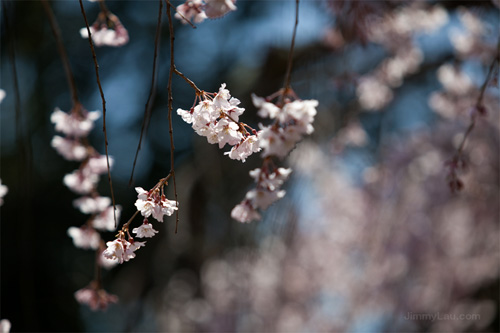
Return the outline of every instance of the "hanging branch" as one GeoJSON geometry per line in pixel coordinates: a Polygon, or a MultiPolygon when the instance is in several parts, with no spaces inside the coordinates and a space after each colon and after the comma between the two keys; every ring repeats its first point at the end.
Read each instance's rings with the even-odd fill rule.
{"type": "MultiPolygon", "coordinates": [[[[173,73],[177,70],[175,69],[174,54],[174,38],[175,40],[173,24],[171,14],[171,4],[169,0],[165,0],[167,5],[167,9],[166,9],[169,26],[170,42],[170,65],[168,81],[168,115],[169,127],[170,147],[170,151],[171,169],[170,173],[172,177],[174,188],[174,194],[176,203],[177,205],[178,201],[176,186],[176,181],[174,165],[174,150],[175,150],[173,138],[172,114],[173,106],[172,81],[173,73]]],[[[179,215],[176,209],[176,219],[175,234],[178,230],[179,215]]]]}
{"type": "Polygon", "coordinates": [[[53,12],[47,0],[41,0],[41,2],[48,18],[49,22],[57,44],[57,46],[65,72],[68,84],[70,88],[71,96],[72,94],[73,109],[79,109],[78,107],[80,104],[77,90],[76,85],[67,54],[62,41],[61,33],[53,12]]]}
{"type": "Polygon", "coordinates": [[[142,144],[142,139],[146,132],[149,125],[151,115],[152,107],[152,102],[156,95],[157,67],[157,60],[161,30],[162,15],[163,1],[159,0],[159,4],[158,21],[156,31],[154,49],[154,53],[152,74],[150,91],[147,102],[146,101],[144,116],[141,129],[140,137],[134,160],[131,175],[129,181],[129,186],[131,186],[133,182],[133,177],[139,152],[141,148],[142,144]]]}
{"type": "Polygon", "coordinates": [[[291,88],[290,86],[291,82],[291,75],[293,60],[294,49],[297,30],[298,25],[299,21],[299,0],[296,0],[296,4],[295,19],[293,34],[288,57],[287,69],[286,71],[284,85],[284,89],[283,94],[287,94],[291,88]]]}
{"type": "Polygon", "coordinates": [[[470,118],[470,123],[452,159],[446,162],[446,166],[450,169],[447,178],[451,191],[456,192],[460,191],[463,187],[463,182],[458,178],[457,172],[465,168],[465,163],[463,159],[463,154],[466,143],[476,125],[478,115],[486,115],[486,110],[483,103],[484,94],[490,80],[496,64],[500,61],[500,52],[494,58],[490,66],[486,77],[480,89],[479,95],[472,111],[470,118]]]}
{"type": "Polygon", "coordinates": [[[108,149],[108,142],[106,126],[106,103],[103,91],[100,80],[99,71],[99,67],[93,43],[90,29],[86,15],[83,5],[82,0],[79,0],[81,10],[85,23],[89,38],[88,38],[91,51],[94,63],[96,75],[96,78],[102,102],[103,114],[103,128],[105,143],[105,151],[107,166],[108,184],[109,182],[111,196],[113,207],[113,214],[115,223],[115,227],[117,227],[116,208],[115,200],[112,182],[110,168],[108,149]]]}

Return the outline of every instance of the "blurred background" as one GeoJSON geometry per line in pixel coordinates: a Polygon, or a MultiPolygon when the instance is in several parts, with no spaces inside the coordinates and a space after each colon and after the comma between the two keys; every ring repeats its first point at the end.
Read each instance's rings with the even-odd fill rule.
{"type": "MultiPolygon", "coordinates": [[[[12,331],[82,331],[339,332],[435,331],[494,332],[499,331],[499,121],[498,60],[499,10],[496,1],[301,1],[291,86],[300,98],[319,100],[314,133],[302,141],[280,165],[294,169],[285,187],[287,195],[264,212],[262,221],[242,224],[231,219],[230,211],[253,185],[247,172],[261,165],[258,153],[243,163],[230,159],[173,114],[175,160],[180,221],[177,235],[174,216],[153,225],[160,232],[129,262],[102,273],[103,287],[121,300],[100,313],[76,302],[73,294],[93,280],[95,252],[75,248],[66,229],[84,224],[87,217],[72,206],[78,196],[63,185],[62,177],[77,168],[79,163],[65,161],[49,144],[56,133],[49,118],[54,109],[71,110],[71,96],[48,19],[38,1],[1,1],[1,87],[7,93],[1,107],[1,180],[8,188],[1,211],[1,317],[12,321],[12,331]],[[463,151],[467,167],[458,174],[464,190],[452,194],[448,182],[451,171],[444,164],[453,157],[469,125],[479,98],[487,111],[485,116],[479,116],[463,151]],[[491,74],[481,98],[479,93],[491,67],[491,74]]],[[[128,185],[151,84],[158,1],[107,1],[108,9],[119,17],[131,37],[127,46],[96,48],[107,111],[108,150],[115,162],[111,173],[116,202],[123,207],[122,224],[135,212],[136,186],[150,189],[171,170],[167,112],[167,89],[170,50],[167,19],[164,14],[159,51],[157,92],[153,101],[151,118],[136,164],[133,186],[128,185]]],[[[295,16],[295,1],[238,0],[237,10],[220,19],[203,21],[194,29],[175,20],[175,57],[177,68],[204,90],[215,93],[223,82],[247,111],[240,119],[256,128],[260,121],[249,95],[268,96],[282,88],[295,16]]],[[[83,106],[90,111],[102,109],[89,43],[78,34],[84,23],[78,1],[54,1],[50,3],[58,21],[83,106]]],[[[192,107],[195,92],[181,78],[173,77],[174,109],[192,107]]],[[[91,144],[104,154],[104,141],[101,117],[90,135],[91,144]]],[[[90,24],[100,12],[97,3],[84,2],[90,24]]],[[[100,177],[99,194],[111,196],[106,177],[100,177]]],[[[113,240],[114,232],[101,234],[106,241],[113,240]]],[[[171,187],[167,197],[174,199],[171,187]]]]}

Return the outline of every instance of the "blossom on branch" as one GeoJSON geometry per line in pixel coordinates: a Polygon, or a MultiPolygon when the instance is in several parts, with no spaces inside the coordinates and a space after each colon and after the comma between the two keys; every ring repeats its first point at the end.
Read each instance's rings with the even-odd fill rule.
{"type": "Polygon", "coordinates": [[[81,161],[85,159],[88,155],[87,149],[79,140],[72,138],[57,136],[57,135],[53,137],[51,142],[51,146],[61,155],[67,160],[72,161],[81,161]]]}
{"type": "Polygon", "coordinates": [[[103,253],[103,256],[108,259],[116,259],[121,264],[130,260],[131,259],[135,258],[135,251],[141,247],[145,246],[145,242],[136,242],[132,240],[132,242],[127,241],[121,238],[118,238],[113,241],[106,242],[107,248],[103,253]]]}
{"type": "Polygon", "coordinates": [[[152,215],[158,222],[163,222],[163,215],[171,216],[174,211],[178,209],[178,204],[176,201],[168,200],[164,195],[160,195],[157,190],[150,193],[146,191],[141,187],[135,187],[138,194],[138,198],[136,201],[135,205],[140,212],[142,216],[146,217],[146,218],[152,215]]]}
{"type": "Polygon", "coordinates": [[[292,102],[287,102],[281,107],[269,102],[262,98],[253,95],[252,100],[255,106],[259,108],[258,114],[275,120],[274,124],[267,126],[259,125],[262,130],[259,136],[260,140],[259,144],[263,150],[262,157],[275,156],[283,158],[295,147],[296,143],[300,141],[305,134],[311,134],[314,130],[312,123],[317,112],[316,108],[319,102],[315,100],[296,100],[292,102]]]}
{"type": "Polygon", "coordinates": [[[51,115],[51,122],[55,124],[55,130],[65,134],[70,137],[80,138],[81,137],[86,137],[92,129],[94,125],[94,121],[99,118],[101,112],[95,111],[89,112],[81,108],[77,109],[80,111],[75,111],[68,114],[68,113],[62,111],[57,107],[51,115]]]}
{"type": "Polygon", "coordinates": [[[107,197],[102,197],[100,196],[94,197],[85,196],[80,198],[73,201],[73,205],[80,210],[83,214],[92,214],[99,213],[105,210],[111,203],[111,199],[107,197]]]}
{"type": "Polygon", "coordinates": [[[112,231],[116,229],[115,216],[117,221],[120,219],[121,211],[122,207],[118,205],[114,207],[117,209],[113,213],[113,206],[110,205],[100,213],[96,215],[92,221],[92,226],[96,229],[104,231],[112,231]]]}
{"type": "Polygon", "coordinates": [[[149,223],[147,219],[145,219],[142,225],[139,227],[132,230],[133,233],[137,234],[137,237],[142,238],[147,237],[145,238],[150,238],[154,236],[158,231],[154,229],[151,223],[149,223]]]}
{"type": "Polygon", "coordinates": [[[261,150],[259,146],[259,133],[246,124],[239,122],[239,116],[243,114],[245,109],[237,106],[241,103],[237,98],[231,97],[230,93],[223,82],[218,92],[213,94],[204,92],[201,93],[200,102],[194,107],[189,110],[178,109],[177,114],[181,116],[184,121],[192,125],[192,127],[198,135],[206,137],[208,142],[212,144],[218,144],[219,148],[223,148],[226,144],[232,146],[231,151],[224,153],[232,159],[236,159],[245,162],[246,158],[252,154],[261,150]],[[245,129],[247,128],[251,129],[251,133],[245,129]]]}
{"type": "Polygon", "coordinates": [[[93,249],[95,250],[99,248],[100,238],[101,240],[99,233],[92,228],[86,226],[82,226],[81,228],[74,227],[70,227],[67,232],[68,234],[73,240],[74,245],[79,248],[86,249],[93,249]]]}
{"type": "Polygon", "coordinates": [[[74,296],[79,303],[87,305],[94,311],[101,310],[106,310],[109,304],[116,303],[118,302],[118,298],[116,295],[108,294],[105,290],[95,287],[96,283],[91,283],[90,285],[77,291],[74,296]]]}
{"type": "Polygon", "coordinates": [[[235,0],[186,0],[186,2],[176,7],[176,11],[175,18],[179,19],[185,24],[189,22],[199,23],[203,22],[206,18],[214,19],[222,17],[228,13],[237,9],[235,5],[235,0]]]}
{"type": "MultiPolygon", "coordinates": [[[[96,47],[105,46],[119,47],[128,43],[129,39],[128,32],[122,24],[116,15],[113,14],[109,12],[101,12],[95,22],[89,28],[92,39],[96,47]]],[[[89,33],[86,27],[80,29],[80,35],[84,38],[89,38],[89,33]]]]}

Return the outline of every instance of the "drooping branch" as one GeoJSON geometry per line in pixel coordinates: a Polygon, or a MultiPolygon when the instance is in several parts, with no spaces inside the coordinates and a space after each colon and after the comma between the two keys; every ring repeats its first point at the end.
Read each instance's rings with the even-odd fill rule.
{"type": "Polygon", "coordinates": [[[293,62],[293,56],[294,52],[297,29],[299,21],[299,0],[296,0],[295,20],[292,39],[288,56],[287,70],[286,71],[284,85],[284,94],[287,94],[290,89],[291,79],[291,74],[293,62]]]}
{"type": "Polygon", "coordinates": [[[56,20],[53,12],[47,0],[41,0],[42,5],[47,16],[53,33],[56,41],[58,50],[65,72],[67,80],[70,90],[72,96],[73,108],[75,109],[80,103],[78,98],[78,94],[74,77],[71,68],[68,56],[65,48],[63,44],[60,29],[56,20]]]}
{"type": "Polygon", "coordinates": [[[482,116],[486,114],[486,110],[483,104],[483,100],[486,89],[491,79],[495,66],[500,62],[500,53],[497,54],[492,61],[485,79],[480,89],[479,94],[473,109],[471,112],[470,121],[469,125],[459,145],[452,158],[446,162],[446,165],[449,169],[447,179],[450,188],[452,192],[459,192],[463,187],[463,183],[458,175],[458,171],[464,169],[466,165],[463,156],[465,146],[476,125],[478,116],[482,116]]]}
{"type": "Polygon", "coordinates": [[[152,73],[150,92],[145,107],[144,115],[141,130],[139,141],[134,160],[130,178],[129,181],[129,186],[131,186],[133,182],[133,178],[138,155],[142,145],[142,140],[148,128],[151,115],[152,107],[152,102],[156,95],[157,69],[157,59],[159,47],[161,32],[161,27],[163,11],[163,0],[159,0],[159,8],[158,19],[155,38],[155,42],[152,73]]]}
{"type": "Polygon", "coordinates": [[[92,35],[90,29],[86,15],[82,1],[83,0],[79,0],[81,10],[85,23],[89,38],[88,39],[94,63],[97,83],[99,90],[102,102],[103,116],[103,130],[105,142],[105,151],[107,167],[107,173],[111,196],[113,208],[113,214],[115,223],[115,227],[117,227],[116,206],[113,188],[111,176],[109,157],[108,148],[108,142],[106,124],[106,102],[103,91],[100,79],[99,72],[99,67],[92,39],[92,35]]]}
{"type": "MultiPolygon", "coordinates": [[[[176,181],[174,165],[174,152],[175,148],[173,138],[172,112],[173,108],[172,82],[172,78],[175,71],[174,50],[174,39],[175,41],[174,31],[171,13],[171,8],[172,6],[169,0],[165,0],[167,5],[167,9],[166,9],[169,27],[170,41],[170,64],[168,80],[168,116],[169,126],[170,148],[170,153],[171,169],[170,173],[172,177],[174,188],[174,193],[176,204],[178,204],[178,199],[176,187],[176,181]]],[[[178,230],[179,215],[176,209],[176,221],[175,234],[178,230]]]]}

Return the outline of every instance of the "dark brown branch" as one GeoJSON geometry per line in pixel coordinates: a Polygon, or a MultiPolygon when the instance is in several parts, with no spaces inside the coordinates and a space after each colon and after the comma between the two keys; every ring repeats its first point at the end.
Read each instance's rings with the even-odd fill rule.
{"type": "Polygon", "coordinates": [[[52,31],[56,40],[58,51],[60,55],[62,61],[70,90],[71,91],[73,106],[74,109],[80,109],[75,107],[79,105],[78,93],[77,90],[76,85],[67,54],[63,44],[61,35],[59,27],[52,10],[47,0],[41,0],[41,2],[48,18],[52,31]]]}
{"type": "Polygon", "coordinates": [[[287,70],[285,75],[284,88],[284,94],[287,94],[290,89],[291,79],[291,74],[293,62],[293,57],[297,30],[299,19],[298,21],[299,15],[299,0],[296,0],[295,22],[294,25],[293,34],[288,57],[287,70]]]}
{"type": "Polygon", "coordinates": [[[133,182],[133,177],[139,152],[141,148],[142,144],[142,140],[148,128],[151,115],[152,106],[152,102],[156,95],[157,68],[157,60],[161,30],[163,0],[159,0],[159,8],[158,19],[155,38],[155,42],[153,64],[151,83],[150,92],[145,107],[144,116],[141,129],[140,137],[138,145],[134,159],[133,166],[131,174],[129,181],[129,186],[131,186],[133,182]]]}
{"type": "Polygon", "coordinates": [[[117,227],[116,206],[113,188],[110,168],[108,148],[108,142],[106,126],[106,102],[100,80],[99,71],[99,67],[92,39],[92,35],[90,29],[86,15],[82,1],[83,0],[79,0],[81,10],[85,23],[88,34],[88,38],[91,51],[94,63],[96,75],[96,78],[102,102],[103,114],[103,128],[105,144],[105,151],[107,166],[107,171],[108,179],[113,207],[113,214],[115,223],[115,227],[117,227]]]}
{"type": "Polygon", "coordinates": [[[198,88],[193,81],[188,78],[182,73],[176,69],[175,64],[174,67],[174,73],[176,74],[185,80],[195,91],[197,96],[201,95],[204,92],[198,88]]]}
{"type": "MultiPolygon", "coordinates": [[[[176,181],[174,165],[174,150],[175,150],[173,138],[172,112],[173,108],[172,82],[172,78],[175,71],[174,52],[174,40],[175,40],[173,24],[171,14],[171,4],[169,0],[165,0],[167,5],[167,9],[166,9],[169,26],[170,42],[170,65],[168,81],[168,115],[169,127],[170,147],[170,151],[171,169],[170,173],[172,176],[174,187],[174,193],[176,204],[178,206],[178,199],[176,187],[176,181]]],[[[176,222],[175,233],[177,233],[178,229],[179,216],[177,208],[176,213],[176,222]]]]}
{"type": "Polygon", "coordinates": [[[460,158],[463,152],[467,140],[475,126],[476,122],[477,116],[484,107],[482,104],[485,91],[490,80],[495,66],[499,60],[497,55],[493,60],[490,66],[485,80],[482,86],[481,86],[479,95],[475,105],[475,109],[473,111],[471,115],[471,121],[457,150],[455,154],[455,158],[460,158]]]}

